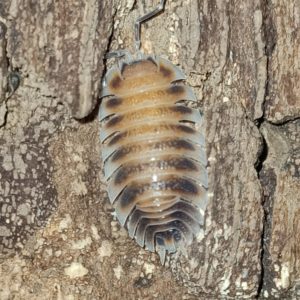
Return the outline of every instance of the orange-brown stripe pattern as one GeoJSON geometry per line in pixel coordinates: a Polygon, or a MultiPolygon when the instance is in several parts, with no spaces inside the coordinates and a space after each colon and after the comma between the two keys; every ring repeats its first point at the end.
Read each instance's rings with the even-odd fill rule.
{"type": "Polygon", "coordinates": [[[185,76],[174,66],[169,61],[159,58],[154,59],[146,58],[126,64],[119,70],[116,66],[108,71],[100,109],[102,153],[105,177],[107,181],[109,198],[115,209],[120,223],[127,228],[130,236],[136,239],[137,243],[149,250],[158,252],[163,264],[167,253],[174,253],[180,244],[191,244],[193,236],[198,234],[203,224],[204,213],[207,202],[207,175],[204,137],[199,130],[201,123],[201,116],[198,110],[186,106],[186,101],[196,101],[191,88],[181,83],[185,76]]]}

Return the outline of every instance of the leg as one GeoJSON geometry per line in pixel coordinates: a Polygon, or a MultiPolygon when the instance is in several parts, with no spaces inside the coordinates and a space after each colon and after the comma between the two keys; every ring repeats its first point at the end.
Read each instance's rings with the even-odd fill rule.
{"type": "Polygon", "coordinates": [[[135,30],[135,43],[136,51],[138,51],[139,50],[141,45],[140,34],[141,23],[142,23],[153,17],[162,11],[164,11],[163,10],[165,6],[166,0],[160,0],[160,2],[156,8],[152,11],[140,17],[136,20],[134,28],[135,30]]]}

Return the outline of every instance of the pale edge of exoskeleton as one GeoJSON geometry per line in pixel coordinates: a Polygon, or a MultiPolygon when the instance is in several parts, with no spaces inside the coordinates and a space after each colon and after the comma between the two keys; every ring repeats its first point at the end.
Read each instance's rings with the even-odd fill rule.
{"type": "MultiPolygon", "coordinates": [[[[177,67],[167,60],[163,59],[160,56],[159,58],[154,55],[146,55],[140,50],[141,44],[141,24],[155,16],[164,10],[166,2],[166,0],[160,0],[160,3],[150,12],[138,18],[134,25],[135,52],[133,56],[127,49],[122,49],[111,52],[109,52],[106,56],[107,59],[114,58],[118,59],[117,65],[108,70],[102,83],[102,89],[100,99],[111,95],[108,88],[108,83],[113,73],[114,75],[117,71],[122,79],[122,72],[123,66],[131,63],[135,61],[146,59],[150,59],[154,61],[158,65],[159,65],[158,61],[163,61],[163,63],[173,68],[175,74],[175,78],[174,82],[179,81],[186,80],[186,77],[182,71],[177,67]]],[[[166,255],[166,249],[157,245],[156,250],[160,257],[161,264],[164,264],[166,255]]],[[[208,201],[204,201],[200,207],[198,207],[199,211],[203,216],[208,201]]],[[[182,253],[186,253],[185,247],[179,243],[177,250],[181,251],[182,253]]],[[[102,154],[102,158],[104,161],[107,157],[107,153],[103,152],[102,154]]],[[[122,226],[126,225],[125,224],[126,220],[119,220],[122,226]]],[[[198,101],[194,95],[189,100],[198,101]]],[[[104,138],[100,132],[100,139],[104,141],[104,138]]],[[[100,120],[103,118],[100,114],[100,120]]],[[[203,124],[199,123],[197,124],[201,126],[203,124]]],[[[132,234],[129,235],[133,238],[132,234]]],[[[203,148],[204,146],[204,140],[203,142],[203,148]]]]}

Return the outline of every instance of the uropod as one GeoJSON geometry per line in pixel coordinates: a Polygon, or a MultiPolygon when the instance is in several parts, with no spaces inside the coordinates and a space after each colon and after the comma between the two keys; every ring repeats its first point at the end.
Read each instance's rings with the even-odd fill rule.
{"type": "Polygon", "coordinates": [[[109,53],[109,57],[116,57],[119,61],[107,71],[103,80],[99,115],[101,124],[100,135],[104,173],[109,198],[120,224],[126,228],[130,237],[135,239],[138,244],[150,251],[158,253],[163,265],[167,253],[173,253],[191,244],[203,228],[204,222],[204,212],[207,205],[207,195],[208,181],[206,165],[205,139],[201,131],[202,116],[198,110],[189,107],[188,103],[197,101],[192,89],[183,82],[186,78],[180,69],[169,61],[156,55],[146,55],[140,51],[140,29],[141,23],[151,18],[163,10],[166,1],[162,0],[153,11],[137,19],[135,26],[135,42],[136,52],[132,55],[126,50],[119,50],[109,53]]]}

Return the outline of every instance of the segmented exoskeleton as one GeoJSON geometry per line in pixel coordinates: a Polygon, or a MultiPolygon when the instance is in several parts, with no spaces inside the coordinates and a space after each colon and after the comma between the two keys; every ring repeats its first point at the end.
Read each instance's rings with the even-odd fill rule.
{"type": "Polygon", "coordinates": [[[102,94],[102,102],[100,108],[102,155],[105,177],[108,184],[108,195],[121,225],[126,227],[131,238],[135,238],[139,245],[151,251],[158,251],[163,265],[166,253],[174,253],[179,246],[191,244],[194,235],[199,233],[204,222],[204,213],[207,203],[207,189],[208,183],[206,166],[205,143],[204,137],[200,131],[201,123],[201,115],[199,111],[186,105],[187,101],[195,102],[196,98],[191,88],[183,83],[185,76],[178,68],[169,61],[155,55],[145,55],[140,52],[140,24],[163,9],[165,1],[161,1],[160,5],[152,12],[138,19],[135,26],[135,37],[137,52],[136,57],[132,57],[129,53],[123,50],[117,51],[111,55],[125,57],[122,62],[108,70],[103,83],[102,94]]]}

